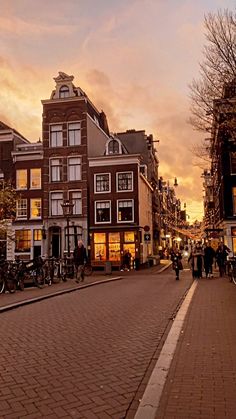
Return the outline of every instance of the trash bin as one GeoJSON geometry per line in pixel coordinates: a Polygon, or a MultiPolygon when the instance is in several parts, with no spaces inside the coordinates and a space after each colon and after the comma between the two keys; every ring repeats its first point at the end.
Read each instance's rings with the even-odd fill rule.
{"type": "Polygon", "coordinates": [[[148,258],[148,267],[152,267],[154,263],[153,260],[153,258],[148,258]]]}
{"type": "Polygon", "coordinates": [[[108,275],[112,273],[112,263],[110,261],[106,261],[105,263],[104,270],[105,275],[108,275]]]}
{"type": "Polygon", "coordinates": [[[134,261],[134,266],[135,270],[139,270],[140,268],[140,258],[135,258],[134,261]]]}

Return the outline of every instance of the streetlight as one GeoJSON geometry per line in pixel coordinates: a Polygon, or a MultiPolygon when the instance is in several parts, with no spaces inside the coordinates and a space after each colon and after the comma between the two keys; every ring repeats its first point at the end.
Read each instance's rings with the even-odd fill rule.
{"type": "Polygon", "coordinates": [[[73,213],[73,211],[74,203],[70,202],[69,200],[65,200],[61,206],[62,206],[63,214],[66,218],[67,222],[67,254],[69,258],[70,256],[70,243],[69,226],[69,218],[73,213]]]}

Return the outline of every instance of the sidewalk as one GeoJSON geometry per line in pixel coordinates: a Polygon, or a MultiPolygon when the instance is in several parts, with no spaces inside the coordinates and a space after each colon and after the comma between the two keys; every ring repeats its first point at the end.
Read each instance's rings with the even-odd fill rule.
{"type": "Polygon", "coordinates": [[[160,264],[151,268],[147,268],[138,270],[139,271],[132,270],[128,272],[113,271],[111,275],[107,275],[102,271],[94,271],[91,276],[85,276],[84,282],[77,284],[74,279],[68,279],[67,282],[63,282],[53,283],[52,286],[45,285],[42,289],[35,287],[26,287],[24,291],[17,291],[13,294],[5,293],[7,294],[0,294],[0,313],[4,311],[12,309],[18,306],[35,302],[43,299],[70,292],[76,291],[76,290],[90,286],[94,286],[102,283],[116,280],[120,280],[124,278],[138,275],[149,274],[160,272],[166,269],[169,265],[169,261],[162,261],[160,264]]]}
{"type": "Polygon", "coordinates": [[[216,277],[212,279],[199,279],[198,283],[181,331],[177,346],[163,390],[156,416],[156,419],[221,419],[225,418],[232,419],[236,418],[236,288],[226,277],[222,278],[216,277]]]}

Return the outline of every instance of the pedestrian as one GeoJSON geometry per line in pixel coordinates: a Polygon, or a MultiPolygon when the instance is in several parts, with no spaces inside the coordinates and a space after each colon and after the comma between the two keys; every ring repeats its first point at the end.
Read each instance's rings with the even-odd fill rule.
{"type": "Polygon", "coordinates": [[[207,278],[208,278],[208,274],[211,279],[213,276],[212,269],[213,261],[215,256],[215,252],[210,243],[208,242],[204,250],[204,266],[206,277],[207,278]]]}
{"type": "Polygon", "coordinates": [[[183,269],[182,260],[181,262],[182,256],[178,249],[175,249],[173,248],[170,254],[170,256],[172,263],[173,270],[175,271],[176,275],[176,280],[179,280],[179,271],[183,269]]]}
{"type": "Polygon", "coordinates": [[[227,246],[222,243],[219,243],[218,247],[215,254],[217,264],[219,269],[219,273],[220,277],[224,276],[224,275],[226,271],[226,265],[227,257],[230,252],[230,250],[227,246]]]}
{"type": "Polygon", "coordinates": [[[76,245],[73,253],[75,270],[76,272],[76,282],[83,282],[84,280],[84,264],[85,264],[87,259],[86,250],[83,244],[82,240],[80,240],[77,245],[76,245]]]}
{"type": "Polygon", "coordinates": [[[130,252],[129,253],[129,249],[128,248],[125,252],[123,260],[124,264],[124,270],[125,270],[129,271],[130,270],[131,262],[131,258],[132,256],[130,252]]]}
{"type": "Polygon", "coordinates": [[[195,247],[191,252],[190,257],[189,255],[188,262],[190,262],[191,260],[192,276],[194,278],[198,278],[196,279],[202,278],[202,271],[204,263],[203,252],[200,244],[198,242],[195,247]]]}

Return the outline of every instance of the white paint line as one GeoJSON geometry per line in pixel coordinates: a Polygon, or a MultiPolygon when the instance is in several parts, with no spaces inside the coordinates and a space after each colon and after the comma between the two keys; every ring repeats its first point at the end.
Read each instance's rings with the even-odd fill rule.
{"type": "Polygon", "coordinates": [[[197,281],[194,281],[185,298],[177,314],[158,359],[152,373],[137,411],[135,415],[134,419],[155,419],[161,396],[168,373],[175,351],[177,344],[183,325],[184,320],[196,288],[198,283],[197,281]]]}

